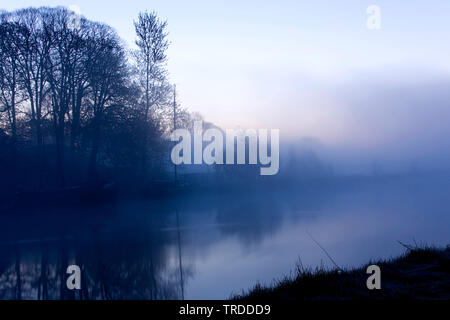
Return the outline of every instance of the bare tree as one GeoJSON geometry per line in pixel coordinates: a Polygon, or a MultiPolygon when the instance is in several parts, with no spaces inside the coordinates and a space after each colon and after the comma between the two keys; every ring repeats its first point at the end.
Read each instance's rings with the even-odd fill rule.
{"type": "Polygon", "coordinates": [[[50,50],[50,43],[48,37],[45,37],[43,26],[43,15],[47,9],[40,9],[31,8],[20,10],[15,13],[15,21],[21,26],[17,35],[16,41],[17,51],[19,55],[18,61],[19,73],[29,106],[28,113],[31,119],[32,128],[35,132],[38,151],[38,161],[42,170],[43,152],[43,134],[42,125],[45,114],[45,104],[48,92],[48,84],[45,67],[50,50]]]}
{"type": "Polygon", "coordinates": [[[0,88],[1,92],[0,97],[0,112],[7,112],[11,130],[11,134],[13,149],[12,161],[15,163],[17,155],[16,149],[17,135],[17,106],[20,102],[19,91],[20,90],[19,83],[18,57],[17,48],[15,40],[17,37],[18,28],[17,24],[7,21],[3,21],[0,26],[0,59],[2,62],[0,65],[0,88]]]}
{"type": "MultiPolygon", "coordinates": [[[[160,105],[167,101],[170,90],[166,80],[166,71],[165,66],[166,58],[166,51],[169,45],[166,28],[168,22],[160,20],[155,12],[141,12],[138,17],[138,20],[134,22],[137,38],[136,42],[138,49],[135,53],[136,65],[138,72],[138,77],[144,92],[144,121],[146,125],[150,127],[150,121],[155,121],[154,114],[155,110],[151,108],[160,105]]],[[[145,175],[146,174],[148,145],[149,141],[148,130],[145,130],[142,151],[142,168],[145,175]]]]}
{"type": "Polygon", "coordinates": [[[100,140],[101,128],[106,108],[117,102],[122,97],[123,93],[127,90],[126,85],[128,69],[126,62],[125,53],[121,45],[117,35],[110,27],[93,22],[91,32],[87,41],[87,49],[90,53],[90,58],[87,62],[87,76],[89,84],[89,103],[93,114],[92,125],[92,145],[90,157],[89,168],[90,179],[93,183],[97,177],[97,157],[100,146],[100,140]]]}

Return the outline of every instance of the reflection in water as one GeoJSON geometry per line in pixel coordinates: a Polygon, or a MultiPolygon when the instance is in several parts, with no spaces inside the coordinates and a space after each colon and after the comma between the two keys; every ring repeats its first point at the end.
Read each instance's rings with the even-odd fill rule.
{"type": "MultiPolygon", "coordinates": [[[[115,211],[99,219],[77,216],[66,224],[59,221],[50,227],[42,225],[42,232],[30,239],[5,241],[1,243],[0,286],[0,299],[178,299],[182,297],[182,285],[180,279],[180,270],[181,262],[174,260],[182,255],[174,256],[177,233],[159,230],[152,225],[160,222],[157,216],[148,216],[142,219],[125,221],[115,211]],[[66,268],[73,263],[79,265],[82,270],[82,290],[72,291],[66,289],[66,268]]],[[[185,276],[191,274],[189,266],[182,266],[185,276]]],[[[97,208],[100,212],[104,208],[97,208]]],[[[20,232],[25,236],[25,232],[20,232]]]]}
{"type": "Polygon", "coordinates": [[[366,183],[351,181],[326,183],[275,191],[236,192],[217,195],[193,195],[162,201],[124,201],[110,206],[86,208],[82,210],[50,209],[19,214],[14,217],[0,217],[0,299],[168,299],[227,298],[230,294],[250,287],[258,281],[266,283],[289,272],[299,256],[304,264],[313,266],[322,263],[331,267],[330,261],[307,234],[311,233],[342,267],[361,264],[372,258],[387,257],[400,253],[402,248],[396,244],[396,240],[410,241],[414,238],[438,245],[448,244],[449,219],[448,178],[410,178],[366,183]],[[72,264],[78,264],[82,270],[82,289],[78,291],[66,290],[66,267],[72,264]]]}

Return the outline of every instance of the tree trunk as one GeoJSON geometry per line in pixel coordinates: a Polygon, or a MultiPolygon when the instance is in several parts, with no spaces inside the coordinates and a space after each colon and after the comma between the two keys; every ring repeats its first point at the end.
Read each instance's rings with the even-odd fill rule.
{"type": "Polygon", "coordinates": [[[95,116],[93,126],[92,148],[91,151],[89,169],[89,174],[88,181],[89,179],[91,185],[95,185],[98,181],[97,162],[97,157],[99,149],[100,137],[100,116],[99,114],[95,116]]]}

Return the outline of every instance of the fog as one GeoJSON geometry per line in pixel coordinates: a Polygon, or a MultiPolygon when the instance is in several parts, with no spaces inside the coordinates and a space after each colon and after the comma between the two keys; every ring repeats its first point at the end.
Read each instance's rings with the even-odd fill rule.
{"type": "Polygon", "coordinates": [[[279,108],[274,121],[281,126],[281,135],[287,148],[304,143],[306,136],[308,141],[315,140],[307,146],[334,166],[338,172],[354,173],[371,171],[375,164],[382,167],[386,172],[404,172],[412,169],[430,171],[448,169],[450,144],[447,138],[450,132],[450,110],[449,106],[450,94],[448,90],[450,78],[443,73],[422,71],[396,70],[392,69],[369,73],[360,73],[333,86],[326,83],[311,85],[305,85],[305,81],[297,81],[299,89],[297,93],[284,99],[298,102],[279,102],[283,107],[279,108]]]}

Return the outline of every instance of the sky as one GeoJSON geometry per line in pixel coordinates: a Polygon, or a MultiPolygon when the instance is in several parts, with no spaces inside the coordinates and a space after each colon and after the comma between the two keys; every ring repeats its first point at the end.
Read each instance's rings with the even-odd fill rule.
{"type": "Polygon", "coordinates": [[[388,153],[393,157],[410,159],[432,154],[429,158],[442,157],[442,150],[450,149],[445,139],[450,133],[450,109],[447,91],[450,77],[450,43],[447,38],[450,27],[450,2],[445,0],[419,1],[415,0],[285,1],[156,1],[129,0],[125,1],[60,0],[52,1],[0,0],[0,8],[8,10],[32,6],[78,6],[85,17],[112,25],[131,48],[135,39],[133,22],[140,10],[154,10],[167,21],[170,42],[168,66],[171,81],[177,85],[179,99],[183,107],[202,114],[206,120],[225,128],[278,128],[282,137],[295,140],[305,136],[313,136],[332,148],[363,154],[369,159],[388,153]],[[369,29],[367,7],[375,4],[380,10],[380,29],[369,29]]]}

